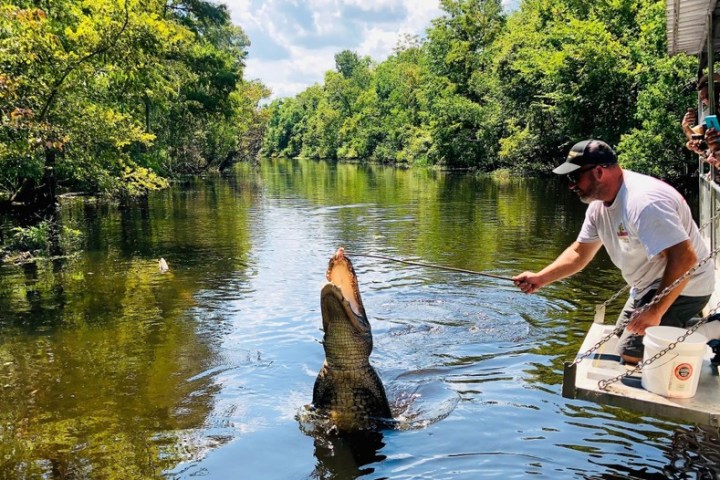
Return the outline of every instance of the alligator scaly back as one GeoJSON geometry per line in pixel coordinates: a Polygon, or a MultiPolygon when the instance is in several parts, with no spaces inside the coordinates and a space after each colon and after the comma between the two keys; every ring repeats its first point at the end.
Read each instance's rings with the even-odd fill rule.
{"type": "Polygon", "coordinates": [[[321,291],[321,307],[324,335],[323,342],[326,358],[315,382],[313,393],[313,406],[318,410],[328,414],[339,431],[348,431],[374,427],[380,419],[390,419],[391,414],[385,390],[379,377],[368,361],[373,347],[371,328],[362,302],[355,272],[350,260],[341,247],[330,260],[326,276],[328,282],[321,291]]]}

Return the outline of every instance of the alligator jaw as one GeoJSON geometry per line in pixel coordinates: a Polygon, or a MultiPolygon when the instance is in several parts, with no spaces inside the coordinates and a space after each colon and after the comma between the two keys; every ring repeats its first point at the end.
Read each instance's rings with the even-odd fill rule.
{"type": "Polygon", "coordinates": [[[348,301],[353,311],[357,315],[363,318],[367,318],[361,298],[356,275],[352,263],[349,258],[344,255],[344,250],[341,246],[329,262],[326,274],[326,279],[331,283],[337,286],[341,290],[343,298],[348,301]]]}
{"type": "Polygon", "coordinates": [[[367,334],[371,331],[367,318],[363,315],[359,315],[354,312],[349,301],[343,295],[341,288],[334,284],[328,283],[323,288],[321,292],[321,308],[323,325],[323,329],[327,332],[330,327],[329,323],[344,317],[358,333],[367,334]]]}

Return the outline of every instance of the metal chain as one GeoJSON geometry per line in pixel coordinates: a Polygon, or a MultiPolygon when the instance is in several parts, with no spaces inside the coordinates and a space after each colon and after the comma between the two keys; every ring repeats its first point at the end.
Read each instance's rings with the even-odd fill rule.
{"type": "Polygon", "coordinates": [[[715,254],[720,250],[720,246],[719,246],[684,274],[678,278],[660,292],[656,294],[650,302],[635,310],[627,321],[623,323],[622,327],[618,327],[618,329],[624,329],[626,325],[630,323],[630,321],[640,314],[648,310],[653,306],[657,304],[674,289],[705,264],[712,259],[715,254]]]}
{"type": "Polygon", "coordinates": [[[603,345],[613,338],[616,334],[617,329],[613,329],[613,331],[609,334],[602,338],[593,346],[585,352],[577,356],[577,358],[568,366],[572,367],[578,364],[582,361],[589,357],[593,354],[603,345]]]}
{"type": "Polygon", "coordinates": [[[630,288],[630,285],[626,285],[619,290],[607,300],[603,302],[602,306],[605,307],[614,301],[622,294],[630,288]]]}
{"type": "Polygon", "coordinates": [[[699,227],[700,232],[701,231],[705,228],[709,226],[711,224],[719,217],[720,217],[720,210],[719,210],[715,212],[715,214],[699,227]]]}
{"type": "MultiPolygon", "coordinates": [[[[604,344],[614,337],[616,329],[614,329],[611,333],[600,340],[593,346],[585,352],[579,355],[570,365],[572,366],[576,365],[593,354],[595,352],[604,344]]],[[[604,317],[604,313],[607,306],[618,298],[623,293],[631,287],[629,285],[625,285],[608,299],[601,304],[596,305],[596,320],[599,315],[604,317]]]]}
{"type": "MultiPolygon", "coordinates": [[[[644,366],[648,366],[671,350],[675,348],[677,344],[682,342],[708,320],[720,307],[720,302],[712,310],[709,315],[703,318],[697,323],[688,329],[677,338],[675,342],[671,342],[667,347],[648,359],[638,363],[634,368],[612,378],[598,381],[598,387],[602,390],[606,390],[612,383],[616,382],[625,377],[638,373],[644,366]]],[[[640,313],[646,311],[652,306],[658,303],[682,282],[715,256],[720,249],[720,245],[712,251],[696,265],[655,296],[651,302],[634,311],[628,321],[623,324],[622,329],[635,317],[640,313]]],[[[613,335],[621,328],[617,327],[612,333],[613,335]]]]}
{"type": "MultiPolygon", "coordinates": [[[[620,326],[618,326],[607,335],[601,339],[592,347],[585,352],[579,355],[569,366],[575,366],[583,360],[589,357],[599,349],[603,345],[615,336],[619,336],[622,332],[627,324],[639,314],[646,311],[658,303],[682,282],[714,257],[720,249],[720,245],[693,267],[660,292],[656,294],[652,300],[638,309],[634,310],[629,319],[620,326]]],[[[623,288],[607,301],[602,304],[603,307],[612,300],[618,297],[624,290],[623,288]]]]}
{"type": "Polygon", "coordinates": [[[634,368],[609,379],[603,379],[598,381],[598,388],[605,391],[611,384],[621,380],[621,379],[635,374],[640,372],[642,368],[649,365],[666,354],[677,346],[677,344],[681,343],[688,337],[694,333],[703,325],[715,314],[720,310],[720,301],[712,310],[711,310],[707,316],[700,319],[696,324],[689,328],[673,342],[669,344],[665,348],[646,360],[639,362],[634,368]]]}

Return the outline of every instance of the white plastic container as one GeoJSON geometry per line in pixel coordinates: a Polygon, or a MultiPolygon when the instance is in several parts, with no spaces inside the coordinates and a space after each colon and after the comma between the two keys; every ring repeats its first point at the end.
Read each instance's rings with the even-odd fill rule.
{"type": "MultiPolygon", "coordinates": [[[[702,366],[702,361],[707,349],[707,338],[695,331],[682,342],[647,366],[642,368],[642,387],[649,391],[670,398],[689,398],[695,396],[702,366]]],[[[643,361],[647,360],[667,347],[670,343],[675,342],[686,330],[682,328],[663,326],[654,326],[647,328],[643,339],[644,351],[643,361]]]]}

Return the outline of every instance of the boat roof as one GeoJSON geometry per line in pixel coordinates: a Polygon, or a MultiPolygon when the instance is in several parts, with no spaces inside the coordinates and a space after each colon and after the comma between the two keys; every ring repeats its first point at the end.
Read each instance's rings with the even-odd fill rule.
{"type": "MultiPolygon", "coordinates": [[[[706,40],[708,28],[708,16],[717,9],[717,0],[666,0],[666,14],[668,49],[669,54],[673,55],[681,52],[692,55],[697,55],[706,50],[706,40]]],[[[716,30],[714,42],[716,52],[720,43],[720,33],[716,30]]]]}

